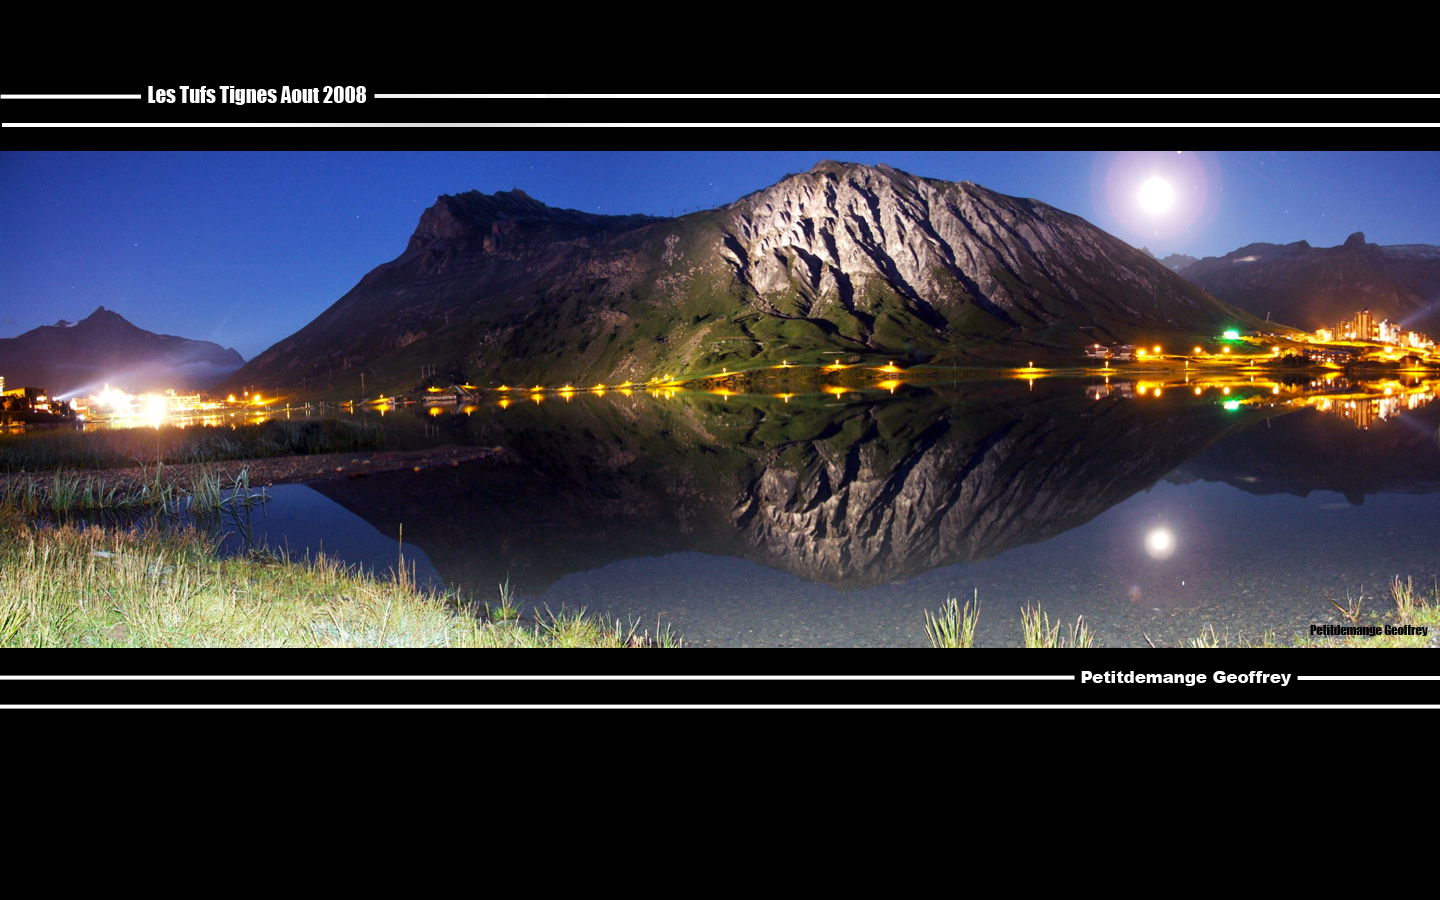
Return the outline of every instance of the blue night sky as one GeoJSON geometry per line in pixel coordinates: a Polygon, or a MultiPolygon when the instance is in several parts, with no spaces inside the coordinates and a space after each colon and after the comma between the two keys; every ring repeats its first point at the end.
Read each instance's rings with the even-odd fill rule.
{"type": "Polygon", "coordinates": [[[859,152],[838,150],[807,152],[0,152],[0,338],[63,319],[76,320],[103,304],[148,330],[231,345],[248,359],[303,326],[351,288],[368,270],[400,254],[421,213],[439,194],[519,188],[549,205],[602,213],[667,215],[721,205],[825,159],[887,164],[926,177],[973,181],[1002,193],[1031,197],[1078,215],[1132,244],[1164,254],[1220,255],[1254,241],[1335,246],[1356,230],[1380,244],[1440,243],[1440,152],[1315,152],[859,152]],[[1136,198],[1139,185],[1158,176],[1174,194],[1168,209],[1146,212],[1136,198]]]}

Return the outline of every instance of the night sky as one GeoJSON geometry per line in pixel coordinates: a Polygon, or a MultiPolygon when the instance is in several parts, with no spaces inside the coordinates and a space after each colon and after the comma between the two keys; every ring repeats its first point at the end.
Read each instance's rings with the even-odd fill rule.
{"type": "Polygon", "coordinates": [[[1003,193],[1035,198],[1073,213],[1156,255],[1215,256],[1255,241],[1335,246],[1356,230],[1380,244],[1440,243],[1440,153],[1436,152],[859,152],[836,150],[807,152],[0,152],[0,338],[63,319],[78,320],[103,304],[145,329],[233,346],[248,359],[308,323],[374,267],[400,254],[422,211],[441,193],[519,189],[550,205],[603,213],[669,215],[722,205],[825,159],[888,164],[921,176],[972,181],[1003,193]],[[1168,209],[1146,212],[1135,196],[1142,182],[1159,177],[1174,190],[1168,209]]]}

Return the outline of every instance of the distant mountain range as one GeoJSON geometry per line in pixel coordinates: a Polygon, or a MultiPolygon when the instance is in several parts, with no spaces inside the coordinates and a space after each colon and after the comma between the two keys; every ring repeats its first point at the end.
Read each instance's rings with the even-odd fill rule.
{"type": "MultiPolygon", "coordinates": [[[[1314,248],[1304,240],[1284,245],[1253,243],[1222,256],[1199,259],[1177,269],[1183,277],[1221,299],[1260,317],[1312,330],[1348,319],[1359,309],[1370,308],[1376,320],[1387,319],[1433,335],[1440,334],[1440,247],[1420,244],[1382,246],[1365,242],[1364,233],[1356,232],[1338,247],[1314,248]]],[[[1166,265],[1178,257],[1169,256],[1166,265]]]]}
{"type": "Polygon", "coordinates": [[[52,326],[42,326],[13,338],[0,339],[0,376],[4,376],[7,388],[26,386],[42,387],[59,397],[101,387],[106,382],[132,392],[209,387],[244,365],[244,360],[237,351],[209,342],[158,334],[137,327],[122,316],[102,306],[75,324],[63,320],[52,326]]]}
{"type": "Polygon", "coordinates": [[[1192,264],[1198,261],[1196,257],[1183,254],[1170,254],[1159,261],[1173,272],[1181,273],[1192,264]]]}
{"type": "Polygon", "coordinates": [[[411,388],[423,377],[491,384],[617,383],[762,363],[887,359],[980,364],[1074,357],[1078,347],[1092,341],[1134,341],[1256,323],[1176,275],[1150,256],[1070,214],[1038,201],[1007,196],[971,183],[921,178],[893,168],[826,161],[726,206],[673,219],[598,215],[549,207],[519,191],[442,196],[424,213],[403,254],[375,269],[313,322],[260,354],[231,379],[231,384],[359,396],[361,374],[369,378],[365,391],[411,388]]]}

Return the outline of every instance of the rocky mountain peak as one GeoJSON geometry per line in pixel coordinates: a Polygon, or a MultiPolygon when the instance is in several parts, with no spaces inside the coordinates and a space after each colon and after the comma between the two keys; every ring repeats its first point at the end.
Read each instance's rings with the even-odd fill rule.
{"type": "Polygon", "coordinates": [[[1094,289],[1077,281],[1076,272],[1135,270],[1125,292],[1172,322],[1194,313],[1201,302],[1170,280],[1158,262],[1074,216],[1034,200],[1007,196],[970,183],[921,178],[890,166],[826,161],[730,204],[723,255],[739,280],[755,291],[761,311],[806,317],[827,316],[834,310],[863,316],[861,297],[879,291],[898,294],[907,313],[941,332],[966,305],[981,308],[996,327],[1020,327],[1028,320],[1051,320],[1058,303],[1066,306],[1120,296],[1121,291],[1094,289]],[[1159,303],[1162,294],[1189,309],[1159,303]]]}
{"type": "Polygon", "coordinates": [[[473,191],[452,195],[442,195],[423,213],[407,247],[408,252],[440,242],[454,242],[486,239],[499,231],[518,227],[535,227],[558,226],[562,233],[556,237],[573,237],[587,232],[621,229],[653,221],[654,217],[638,215],[622,216],[592,214],[577,210],[552,207],[517,188],[490,194],[473,191]]]}
{"type": "Polygon", "coordinates": [[[96,308],[90,315],[80,321],[83,323],[120,322],[128,322],[122,315],[101,305],[96,308]]]}
{"type": "Polygon", "coordinates": [[[1270,315],[1273,320],[1310,329],[1327,326],[1351,316],[1360,307],[1369,307],[1377,318],[1388,318],[1427,333],[1440,328],[1440,317],[1435,302],[1440,296],[1440,248],[1424,245],[1383,246],[1367,242],[1365,233],[1356,231],[1340,245],[1314,248],[1304,240],[1285,245],[1251,244],[1220,257],[1201,260],[1184,269],[1183,276],[1222,300],[1258,315],[1270,315]]]}

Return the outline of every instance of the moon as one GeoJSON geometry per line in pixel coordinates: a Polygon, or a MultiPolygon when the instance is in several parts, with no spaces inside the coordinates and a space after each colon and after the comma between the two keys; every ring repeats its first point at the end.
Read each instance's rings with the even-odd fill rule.
{"type": "Polygon", "coordinates": [[[1174,205],[1175,193],[1173,186],[1165,178],[1158,176],[1152,176],[1141,184],[1137,196],[1140,207],[1148,214],[1158,216],[1169,212],[1174,205]]]}
{"type": "Polygon", "coordinates": [[[1176,548],[1176,541],[1173,532],[1168,528],[1161,526],[1150,530],[1145,538],[1145,550],[1154,559],[1164,559],[1172,555],[1176,548]]]}

